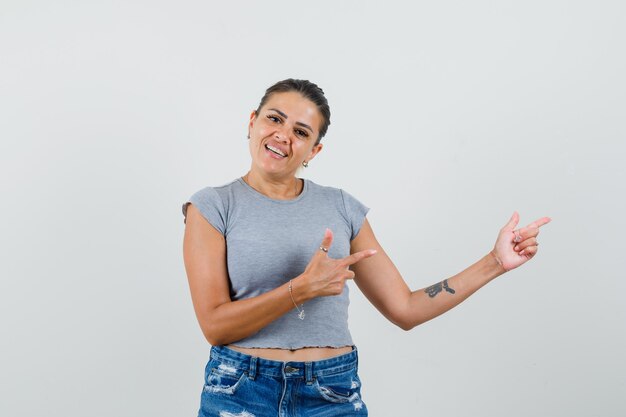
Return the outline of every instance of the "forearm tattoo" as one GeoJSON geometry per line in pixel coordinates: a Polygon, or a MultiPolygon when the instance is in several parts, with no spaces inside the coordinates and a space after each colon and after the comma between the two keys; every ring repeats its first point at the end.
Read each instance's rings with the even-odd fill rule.
{"type": "Polygon", "coordinates": [[[446,292],[447,292],[451,294],[455,294],[455,290],[450,287],[449,286],[447,280],[443,280],[445,281],[440,282],[429,287],[424,290],[429,296],[431,298],[433,298],[440,293],[444,288],[446,292]]]}

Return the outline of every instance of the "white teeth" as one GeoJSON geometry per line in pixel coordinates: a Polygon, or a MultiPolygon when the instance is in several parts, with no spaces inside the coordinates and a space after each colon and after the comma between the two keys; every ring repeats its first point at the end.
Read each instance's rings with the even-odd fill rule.
{"type": "Polygon", "coordinates": [[[283,152],[276,148],[270,145],[266,145],[266,148],[277,154],[278,154],[284,157],[287,155],[283,153],[283,152]]]}

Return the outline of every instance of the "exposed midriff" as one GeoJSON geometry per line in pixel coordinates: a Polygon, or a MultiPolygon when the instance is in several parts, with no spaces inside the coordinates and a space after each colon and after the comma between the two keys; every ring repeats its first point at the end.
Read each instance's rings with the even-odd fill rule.
{"type": "Polygon", "coordinates": [[[268,348],[245,348],[230,344],[225,347],[227,347],[245,354],[267,359],[286,362],[291,361],[313,361],[325,359],[351,352],[352,346],[345,346],[337,348],[327,347],[309,347],[296,349],[268,348]]]}

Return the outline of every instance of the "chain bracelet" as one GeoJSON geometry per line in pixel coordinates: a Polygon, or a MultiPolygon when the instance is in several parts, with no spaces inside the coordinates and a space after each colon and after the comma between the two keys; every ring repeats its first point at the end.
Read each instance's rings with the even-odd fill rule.
{"type": "Polygon", "coordinates": [[[296,303],[293,297],[292,284],[292,280],[290,280],[289,283],[289,287],[288,287],[291,298],[294,305],[298,311],[299,312],[298,315],[299,319],[304,320],[305,316],[305,313],[303,307],[303,303],[302,305],[302,309],[299,308],[296,303]]]}

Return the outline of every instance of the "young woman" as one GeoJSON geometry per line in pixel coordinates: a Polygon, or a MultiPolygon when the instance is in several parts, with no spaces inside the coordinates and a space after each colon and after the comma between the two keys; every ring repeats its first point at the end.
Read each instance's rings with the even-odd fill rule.
{"type": "Polygon", "coordinates": [[[296,176],[298,169],[309,164],[323,148],[321,141],[330,123],[330,109],[321,89],[310,81],[289,79],[271,86],[250,116],[248,131],[251,167],[245,175],[221,186],[204,188],[193,194],[183,206],[186,224],[183,248],[185,264],[195,312],[205,337],[212,346],[206,369],[199,416],[341,416],[367,415],[367,408],[361,396],[361,383],[358,373],[358,352],[348,329],[349,292],[345,282],[351,278],[367,298],[387,319],[407,331],[453,308],[491,280],[531,259],[537,252],[539,228],[550,221],[547,216],[517,230],[518,216],[516,212],[500,231],[493,250],[463,271],[425,289],[411,291],[377,240],[366,218],[368,208],[344,190],[318,184],[296,176]]]}

